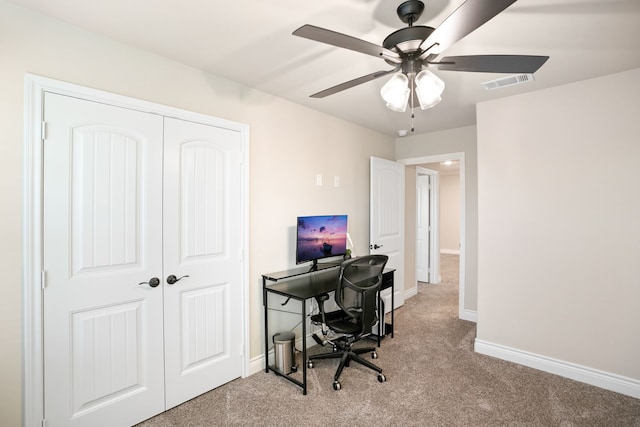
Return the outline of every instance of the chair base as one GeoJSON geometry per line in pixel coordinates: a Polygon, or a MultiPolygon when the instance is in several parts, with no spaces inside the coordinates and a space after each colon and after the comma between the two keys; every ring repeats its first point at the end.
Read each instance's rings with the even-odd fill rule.
{"type": "Polygon", "coordinates": [[[375,347],[357,348],[353,349],[350,345],[341,347],[337,344],[337,350],[330,353],[323,353],[309,356],[309,367],[313,367],[312,360],[329,359],[340,359],[340,363],[334,376],[334,389],[336,390],[340,389],[339,378],[344,368],[349,366],[350,362],[353,361],[369,368],[379,373],[378,380],[383,383],[384,376],[382,374],[382,369],[371,362],[359,356],[360,354],[372,352],[373,358],[377,358],[377,354],[375,351],[375,347]]]}

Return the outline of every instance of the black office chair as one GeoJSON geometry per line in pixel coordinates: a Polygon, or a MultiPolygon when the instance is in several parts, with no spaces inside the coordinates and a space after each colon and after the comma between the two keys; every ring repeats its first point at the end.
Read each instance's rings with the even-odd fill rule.
{"type": "Polygon", "coordinates": [[[317,298],[320,313],[311,316],[312,322],[322,326],[322,338],[314,334],[314,339],[323,346],[329,344],[334,350],[330,353],[311,355],[308,362],[308,367],[313,368],[313,360],[340,358],[340,363],[334,377],[333,390],[340,390],[341,386],[339,378],[345,366],[349,366],[349,362],[354,361],[378,372],[378,381],[383,383],[386,379],[381,368],[358,355],[371,352],[373,359],[377,358],[375,347],[357,348],[351,348],[354,343],[370,335],[376,322],[385,320],[378,318],[378,302],[383,270],[389,258],[385,255],[368,255],[347,260],[342,263],[335,293],[335,301],[341,310],[326,313],[324,309],[324,302],[330,297],[326,294],[317,298]]]}

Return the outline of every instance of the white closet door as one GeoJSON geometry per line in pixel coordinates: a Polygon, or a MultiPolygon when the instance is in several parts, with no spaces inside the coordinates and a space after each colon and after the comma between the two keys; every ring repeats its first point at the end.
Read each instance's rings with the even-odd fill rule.
{"type": "Polygon", "coordinates": [[[44,292],[44,370],[45,416],[47,426],[117,426],[132,425],[164,410],[162,286],[138,285],[158,276],[162,284],[162,117],[48,93],[45,98],[45,118],[47,125],[47,137],[44,143],[44,258],[46,281],[44,292]]]}
{"type": "Polygon", "coordinates": [[[164,258],[165,313],[166,401],[167,409],[241,376],[242,370],[242,273],[241,258],[242,244],[241,199],[242,153],[241,134],[236,131],[179,120],[165,118],[164,236],[163,240],[164,258]],[[166,278],[171,275],[181,280],[169,285],[166,278]]]}

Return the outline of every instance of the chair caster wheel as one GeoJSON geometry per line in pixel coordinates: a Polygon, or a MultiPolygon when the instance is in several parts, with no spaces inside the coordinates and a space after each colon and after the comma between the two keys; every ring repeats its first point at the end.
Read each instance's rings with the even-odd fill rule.
{"type": "Polygon", "coordinates": [[[297,372],[298,367],[294,365],[294,366],[291,367],[291,371],[293,372],[297,372]]]}
{"type": "Polygon", "coordinates": [[[378,381],[382,383],[385,382],[386,382],[386,377],[383,375],[385,374],[379,373],[377,379],[378,377],[378,381]]]}
{"type": "Polygon", "coordinates": [[[312,361],[308,361],[307,363],[307,367],[310,369],[312,369],[314,367],[314,363],[312,361]]]}
{"type": "Polygon", "coordinates": [[[333,388],[336,392],[337,391],[341,389],[341,385],[340,382],[336,381],[334,381],[333,384],[333,388]]]}
{"type": "Polygon", "coordinates": [[[378,355],[376,351],[373,351],[371,357],[372,355],[372,359],[377,359],[378,357],[378,355]]]}

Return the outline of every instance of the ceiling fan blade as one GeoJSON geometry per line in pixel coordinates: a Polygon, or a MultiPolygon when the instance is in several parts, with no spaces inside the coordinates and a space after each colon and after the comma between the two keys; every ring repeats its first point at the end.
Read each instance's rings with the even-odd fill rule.
{"type": "Polygon", "coordinates": [[[438,55],[453,44],[472,32],[497,15],[517,0],[467,0],[446,18],[444,22],[433,31],[419,47],[423,50],[433,47],[425,52],[420,57],[421,60],[438,55]]]}
{"type": "Polygon", "coordinates": [[[542,4],[520,5],[516,8],[510,9],[509,13],[529,14],[569,14],[573,15],[580,14],[596,14],[629,13],[637,13],[640,9],[640,3],[636,0],[618,0],[614,1],[608,0],[591,0],[589,1],[579,1],[574,3],[558,4],[560,2],[555,2],[551,4],[542,4]]]}
{"type": "Polygon", "coordinates": [[[309,96],[315,98],[323,98],[327,96],[331,95],[356,86],[379,78],[395,72],[399,71],[399,67],[394,69],[386,71],[387,70],[379,71],[375,72],[340,84],[309,96]]]}
{"type": "Polygon", "coordinates": [[[330,30],[307,24],[295,30],[292,34],[301,37],[320,42],[339,47],[374,56],[388,60],[394,63],[400,63],[401,60],[398,54],[392,51],[364,40],[360,39],[330,30]]]}
{"type": "Polygon", "coordinates": [[[472,55],[468,56],[453,56],[445,57],[433,64],[440,70],[476,72],[507,73],[534,73],[550,58],[547,56],[513,55],[472,55]]]}

